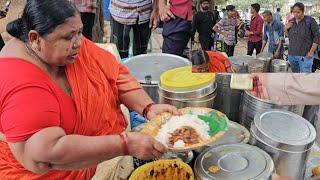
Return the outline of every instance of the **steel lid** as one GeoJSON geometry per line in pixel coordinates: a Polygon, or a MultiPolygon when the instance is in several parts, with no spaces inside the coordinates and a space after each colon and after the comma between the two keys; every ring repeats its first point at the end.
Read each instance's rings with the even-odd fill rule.
{"type": "Polygon", "coordinates": [[[141,83],[145,84],[146,82],[145,77],[147,76],[151,76],[151,84],[158,84],[160,79],[160,75],[164,72],[168,70],[173,68],[191,65],[191,62],[187,59],[174,55],[162,53],[150,53],[152,54],[147,54],[135,56],[124,62],[124,65],[129,69],[131,74],[141,83]]]}
{"type": "Polygon", "coordinates": [[[196,176],[201,178],[205,180],[214,179],[232,180],[236,179],[243,180],[251,179],[258,180],[267,179],[271,176],[274,169],[274,165],[272,159],[268,154],[257,147],[245,144],[233,144],[229,145],[224,145],[208,149],[200,155],[198,157],[196,160],[194,169],[196,176]],[[209,167],[216,166],[221,169],[214,173],[209,171],[209,167]]]}
{"type": "Polygon", "coordinates": [[[263,52],[257,55],[257,57],[258,60],[264,60],[262,61],[271,60],[273,58],[273,54],[268,52],[263,52]]]}
{"type": "Polygon", "coordinates": [[[241,56],[235,56],[231,58],[229,58],[232,64],[237,65],[241,65],[242,67],[242,65],[246,66],[250,63],[256,60],[251,56],[245,55],[241,56]]]}
{"type": "Polygon", "coordinates": [[[264,111],[255,115],[251,128],[252,135],[266,144],[275,148],[281,149],[286,151],[290,151],[299,152],[309,150],[313,144],[316,137],[316,132],[314,126],[302,117],[292,112],[284,110],[273,109],[264,111]]]}
{"type": "Polygon", "coordinates": [[[287,66],[288,65],[287,61],[280,59],[276,59],[272,60],[272,65],[275,66],[287,66]]]}

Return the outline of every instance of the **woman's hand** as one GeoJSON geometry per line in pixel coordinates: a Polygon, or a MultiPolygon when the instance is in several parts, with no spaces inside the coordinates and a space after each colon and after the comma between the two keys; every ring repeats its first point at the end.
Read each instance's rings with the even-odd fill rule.
{"type": "Polygon", "coordinates": [[[179,115],[179,113],[176,107],[172,106],[173,105],[163,104],[156,104],[152,106],[151,107],[148,113],[147,114],[147,119],[149,119],[149,120],[153,118],[157,115],[161,113],[166,112],[171,113],[175,115],[179,115]]]}
{"type": "Polygon", "coordinates": [[[251,76],[253,80],[253,90],[251,92],[253,95],[261,99],[269,99],[269,97],[266,86],[266,74],[260,73],[258,74],[252,74],[251,76]]]}
{"type": "Polygon", "coordinates": [[[166,149],[162,144],[151,137],[142,133],[136,132],[129,132],[131,133],[127,133],[128,141],[128,146],[129,154],[140,159],[144,160],[148,160],[152,159],[159,158],[165,153],[166,149]]]}

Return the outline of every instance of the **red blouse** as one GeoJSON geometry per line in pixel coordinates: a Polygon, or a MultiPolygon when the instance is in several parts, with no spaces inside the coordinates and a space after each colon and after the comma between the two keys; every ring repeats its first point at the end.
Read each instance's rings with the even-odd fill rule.
{"type": "Polygon", "coordinates": [[[17,142],[26,140],[35,133],[47,127],[57,126],[63,128],[66,133],[69,134],[73,133],[77,116],[76,115],[76,108],[73,99],[68,95],[45,73],[39,68],[31,63],[21,59],[15,58],[0,58],[0,121],[0,131],[4,134],[8,142],[17,142]]]}

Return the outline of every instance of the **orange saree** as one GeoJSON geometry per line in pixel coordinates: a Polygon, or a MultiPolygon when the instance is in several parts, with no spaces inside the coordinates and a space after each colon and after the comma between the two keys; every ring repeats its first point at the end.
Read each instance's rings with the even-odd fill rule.
{"type": "MultiPolygon", "coordinates": [[[[119,106],[120,102],[118,98],[119,94],[129,92],[134,90],[141,89],[140,85],[129,73],[127,69],[123,65],[119,64],[112,54],[101,49],[92,42],[86,39],[84,39],[76,61],[66,68],[66,74],[72,90],[72,96],[76,106],[77,112],[77,120],[75,125],[73,134],[78,134],[92,136],[118,134],[124,130],[127,126],[119,106]]],[[[23,179],[28,180],[41,179],[89,179],[94,175],[96,167],[75,171],[62,171],[54,170],[44,174],[35,174],[23,168],[16,160],[10,150],[6,142],[0,140],[0,152],[2,155],[0,159],[1,164],[6,164],[6,167],[0,167],[0,179],[23,179]]]]}
{"type": "Polygon", "coordinates": [[[226,57],[222,54],[218,52],[209,51],[205,51],[208,53],[209,59],[209,72],[222,73],[223,73],[227,72],[227,68],[231,66],[230,62],[227,57],[226,57]]]}

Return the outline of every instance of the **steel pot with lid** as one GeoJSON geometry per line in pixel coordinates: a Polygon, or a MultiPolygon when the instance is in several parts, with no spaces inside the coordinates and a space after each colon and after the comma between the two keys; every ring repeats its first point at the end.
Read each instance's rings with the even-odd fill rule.
{"type": "Polygon", "coordinates": [[[234,69],[235,73],[248,73],[248,64],[255,61],[255,59],[251,56],[245,55],[243,56],[239,56],[229,57],[230,62],[231,60],[232,68],[234,69]]]}
{"type": "Polygon", "coordinates": [[[248,64],[248,73],[263,73],[265,69],[264,70],[265,63],[263,61],[257,60],[255,61],[253,61],[248,64]]]}
{"type": "Polygon", "coordinates": [[[242,90],[231,89],[230,86],[231,74],[224,73],[222,74],[216,74],[217,90],[216,89],[217,95],[215,99],[214,108],[224,113],[229,119],[234,121],[239,122],[239,109],[242,96],[243,92],[242,90]]]}
{"type": "Polygon", "coordinates": [[[257,55],[257,59],[263,61],[265,63],[264,70],[265,72],[269,72],[270,70],[270,65],[271,61],[273,58],[273,54],[268,52],[261,52],[261,53],[257,55]]]}
{"type": "Polygon", "coordinates": [[[159,103],[170,104],[178,108],[191,107],[205,107],[212,108],[213,106],[216,95],[216,90],[217,86],[215,82],[215,75],[211,73],[192,73],[191,66],[181,67],[169,70],[163,73],[160,78],[159,91],[159,103]]]}
{"type": "Polygon", "coordinates": [[[195,162],[194,169],[195,174],[197,179],[202,180],[255,180],[271,180],[272,173],[274,172],[274,166],[273,162],[271,158],[267,153],[260,149],[256,147],[245,144],[232,144],[230,145],[223,145],[216,147],[208,149],[198,156],[195,162]]]}
{"type": "Polygon", "coordinates": [[[273,61],[272,59],[271,66],[271,72],[279,73],[280,72],[288,72],[288,62],[284,60],[280,59],[274,59],[273,61]]]}
{"type": "Polygon", "coordinates": [[[267,110],[257,114],[255,117],[250,130],[251,132],[250,144],[257,146],[267,152],[272,158],[275,164],[277,174],[288,176],[291,176],[295,180],[303,180],[306,168],[306,162],[310,151],[316,137],[316,132],[312,124],[297,114],[283,110],[273,109],[271,110],[267,110]]]}
{"type": "Polygon", "coordinates": [[[160,79],[160,75],[164,72],[168,70],[173,68],[191,65],[191,62],[187,59],[174,55],[162,53],[150,53],[152,54],[147,54],[135,56],[124,62],[124,65],[129,69],[131,74],[138,80],[144,89],[149,95],[153,100],[155,102],[159,102],[158,91],[158,86],[160,79]]]}
{"type": "Polygon", "coordinates": [[[240,107],[240,123],[246,127],[248,129],[250,129],[251,123],[253,122],[255,115],[266,110],[271,109],[281,109],[290,111],[302,116],[304,108],[304,106],[302,105],[279,105],[275,104],[268,100],[266,100],[260,99],[251,94],[249,91],[245,91],[243,95],[242,101],[240,107]]]}

